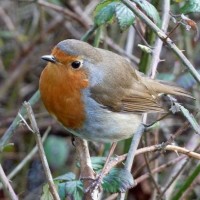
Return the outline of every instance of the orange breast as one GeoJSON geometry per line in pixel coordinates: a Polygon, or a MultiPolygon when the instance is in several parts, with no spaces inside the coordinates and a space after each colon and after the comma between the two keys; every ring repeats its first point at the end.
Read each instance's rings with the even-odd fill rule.
{"type": "Polygon", "coordinates": [[[43,71],[41,75],[40,80],[39,86],[42,100],[48,112],[55,116],[59,122],[60,122],[66,127],[74,129],[81,127],[84,122],[85,118],[85,113],[84,106],[82,98],[82,94],[81,91],[88,86],[88,82],[87,77],[85,73],[82,69],[76,71],[70,68],[63,66],[56,66],[49,63],[43,71]]]}

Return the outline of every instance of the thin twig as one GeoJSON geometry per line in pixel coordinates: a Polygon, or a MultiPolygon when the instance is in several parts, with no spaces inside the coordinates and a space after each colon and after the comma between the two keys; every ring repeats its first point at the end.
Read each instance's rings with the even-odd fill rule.
{"type": "Polygon", "coordinates": [[[133,26],[138,35],[143,42],[145,46],[146,46],[151,49],[152,49],[152,46],[149,45],[148,42],[147,42],[142,34],[135,25],[134,23],[133,26]]]}
{"type": "Polygon", "coordinates": [[[127,155],[128,154],[124,154],[119,156],[113,157],[111,158],[109,162],[105,172],[103,173],[106,174],[114,167],[126,159],[127,155]]]}
{"type": "MultiPolygon", "coordinates": [[[[8,179],[12,179],[19,171],[23,169],[23,168],[33,157],[37,152],[38,151],[38,147],[36,145],[27,156],[12,170],[14,171],[12,171],[7,175],[8,179]]],[[[44,134],[42,138],[42,142],[44,142],[47,136],[51,129],[51,127],[48,127],[44,134]]],[[[0,183],[0,188],[1,190],[2,186],[0,183]]]]}
{"type": "MultiPolygon", "coordinates": [[[[168,199],[172,199],[171,198],[174,194],[175,188],[176,190],[176,185],[182,181],[181,177],[183,177],[179,175],[176,179],[175,178],[173,183],[165,193],[165,197],[168,199]]],[[[193,149],[193,151],[198,152],[199,150],[200,145],[198,139],[197,141],[197,136],[193,134],[189,141],[187,142],[186,147],[187,148],[193,149]]],[[[163,188],[165,188],[170,180],[171,179],[170,177],[174,177],[182,167],[183,166],[187,164],[186,160],[185,159],[181,161],[180,161],[178,165],[175,166],[172,172],[171,176],[169,177],[169,181],[167,182],[163,188]]],[[[189,161],[191,161],[190,159],[189,161]]],[[[183,174],[183,171],[182,172],[183,174]]]]}
{"type": "Polygon", "coordinates": [[[185,131],[189,128],[189,122],[187,121],[185,122],[184,122],[182,126],[173,134],[171,136],[165,143],[167,145],[168,144],[172,144],[170,143],[174,142],[175,138],[177,138],[179,136],[185,131]]]}
{"type": "Polygon", "coordinates": [[[151,170],[147,155],[147,153],[145,153],[144,155],[147,171],[148,169],[149,175],[150,177],[152,182],[155,187],[158,194],[162,193],[161,192],[160,188],[157,183],[152,173],[152,170],[151,170]]]}
{"type": "MultiPolygon", "coordinates": [[[[2,137],[0,141],[0,151],[2,151],[4,147],[13,134],[16,128],[19,124],[21,120],[20,116],[18,114],[15,119],[14,119],[12,123],[6,131],[2,137]]],[[[40,96],[39,90],[38,92],[37,90],[34,94],[29,100],[30,105],[34,105],[39,100],[40,96]]],[[[23,116],[26,114],[26,111],[23,105],[20,109],[19,113],[23,116]]]]}
{"type": "Polygon", "coordinates": [[[173,145],[166,145],[165,147],[165,144],[161,144],[157,145],[154,145],[142,148],[137,150],[137,155],[142,153],[149,152],[157,151],[161,150],[166,151],[173,151],[179,153],[184,154],[190,157],[200,160],[200,154],[189,150],[185,148],[173,145]]]}
{"type": "Polygon", "coordinates": [[[26,109],[28,117],[31,123],[31,126],[34,132],[33,132],[35,136],[36,142],[38,147],[39,153],[42,163],[46,177],[48,182],[49,188],[54,200],[60,200],[60,198],[56,189],[56,186],[54,184],[50,169],[45,154],[41,138],[40,134],[39,129],[36,122],[33,111],[31,107],[30,103],[26,102],[24,102],[24,105],[26,109]]]}
{"type": "MultiPolygon", "coordinates": [[[[177,163],[181,160],[185,158],[187,156],[182,156],[178,157],[172,160],[167,163],[160,166],[152,170],[152,174],[158,173],[163,171],[167,169],[165,168],[167,168],[177,163]]],[[[138,184],[144,181],[144,180],[149,178],[150,176],[150,174],[148,173],[146,173],[144,174],[139,177],[135,179],[135,183],[138,184]]],[[[115,199],[118,195],[118,193],[111,195],[109,199],[109,197],[105,200],[115,199]]]]}
{"type": "Polygon", "coordinates": [[[200,170],[200,166],[199,162],[197,166],[194,167],[196,168],[192,170],[192,173],[191,171],[188,177],[187,177],[185,181],[180,188],[179,188],[177,193],[173,194],[173,197],[172,195],[171,200],[183,199],[181,198],[183,194],[189,187],[195,179],[199,176],[200,170]]]}
{"type": "MultiPolygon", "coordinates": [[[[177,157],[177,158],[170,161],[165,164],[162,165],[157,168],[156,168],[152,170],[152,174],[158,173],[164,170],[166,170],[166,168],[170,167],[170,166],[175,164],[186,157],[187,156],[181,156],[177,157]]],[[[148,178],[150,177],[149,173],[145,173],[147,174],[144,174],[141,176],[135,179],[136,184],[138,184],[142,182],[148,178]]]]}
{"type": "Polygon", "coordinates": [[[29,131],[34,132],[33,130],[29,125],[21,114],[22,113],[18,113],[19,116],[24,124],[28,129],[29,131]]]}
{"type": "MultiPolygon", "coordinates": [[[[124,168],[130,172],[131,172],[132,165],[136,154],[137,148],[139,144],[141,138],[145,130],[145,126],[142,124],[136,129],[138,130],[134,133],[130,148],[129,149],[129,150],[126,160],[124,168]]],[[[125,199],[126,193],[121,193],[120,196],[120,200],[124,200],[125,199]]]]}
{"type": "Polygon", "coordinates": [[[80,17],[80,14],[78,15],[66,8],[61,7],[57,5],[41,0],[38,0],[38,3],[39,5],[47,7],[48,9],[52,9],[69,17],[75,20],[85,27],[85,28],[89,28],[88,23],[84,22],[86,21],[81,18],[83,17],[80,17]]]}
{"type": "MultiPolygon", "coordinates": [[[[154,145],[142,148],[136,150],[135,156],[149,152],[161,151],[164,152],[167,150],[170,151],[175,151],[177,153],[184,154],[190,156],[192,158],[200,160],[200,154],[193,152],[195,151],[190,151],[184,148],[173,146],[175,145],[165,145],[165,143],[161,143],[163,144],[154,145]]],[[[109,163],[108,165],[108,169],[107,167],[106,172],[105,174],[110,171],[110,169],[114,167],[125,160],[127,156],[127,154],[124,154],[119,156],[113,157],[111,158],[109,163]]]]}
{"type": "Polygon", "coordinates": [[[6,25],[6,26],[8,29],[13,35],[16,41],[19,43],[20,39],[20,36],[16,29],[16,28],[10,17],[1,6],[0,9],[0,16],[2,20],[3,20],[6,25]]]}
{"type": "Polygon", "coordinates": [[[9,181],[5,174],[1,164],[0,165],[0,179],[2,183],[3,187],[11,200],[18,200],[18,198],[9,182],[9,181]]]}
{"type": "MultiPolygon", "coordinates": [[[[146,167],[146,163],[144,161],[137,167],[138,168],[133,171],[133,176],[135,177],[142,172],[145,167],[146,167]]],[[[158,152],[154,154],[152,154],[154,155],[149,158],[149,163],[150,163],[157,159],[161,154],[162,153],[158,152]]],[[[138,155],[140,155],[139,153],[138,155]]]]}
{"type": "MultiPolygon", "coordinates": [[[[181,165],[178,170],[175,174],[176,175],[173,175],[165,186],[165,187],[162,192],[159,196],[159,197],[157,198],[162,199],[163,195],[165,194],[168,189],[180,175],[183,171],[185,168],[187,163],[189,162],[190,158],[189,156],[188,158],[187,158],[181,163],[179,163],[179,165],[182,164],[181,165]]],[[[193,151],[197,151],[199,149],[200,145],[199,143],[194,149],[193,151]]]]}
{"type": "Polygon", "coordinates": [[[162,200],[162,198],[165,193],[172,184],[183,171],[185,169],[186,165],[186,162],[187,164],[190,158],[188,157],[182,164],[180,168],[177,173],[173,176],[172,176],[170,180],[166,185],[162,192],[159,196],[158,199],[161,200],[162,200]]]}
{"type": "MultiPolygon", "coordinates": [[[[9,175],[8,173],[8,178],[11,179],[27,164],[33,157],[37,152],[38,150],[38,146],[35,146],[31,151],[15,168],[9,175]]],[[[51,127],[48,127],[44,134],[42,138],[42,142],[44,142],[47,136],[51,129],[51,127]]]]}
{"type": "Polygon", "coordinates": [[[68,3],[72,9],[73,13],[75,13],[77,14],[77,16],[81,17],[81,21],[82,19],[86,25],[87,23],[87,27],[86,27],[88,30],[89,26],[89,25],[93,24],[93,20],[90,18],[90,14],[88,15],[85,10],[84,11],[80,5],[81,4],[77,2],[79,1],[69,0],[68,1],[68,3]]]}
{"type": "Polygon", "coordinates": [[[91,35],[95,32],[98,27],[96,25],[92,26],[82,37],[81,40],[83,41],[87,41],[91,35]]]}

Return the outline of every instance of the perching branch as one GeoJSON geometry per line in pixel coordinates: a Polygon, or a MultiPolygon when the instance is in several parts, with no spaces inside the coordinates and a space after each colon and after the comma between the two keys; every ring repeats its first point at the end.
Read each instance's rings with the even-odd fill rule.
{"type": "Polygon", "coordinates": [[[33,111],[31,107],[30,103],[26,102],[24,102],[24,106],[27,112],[28,117],[31,123],[31,127],[33,131],[36,141],[38,147],[39,153],[42,163],[47,180],[51,194],[52,194],[54,200],[60,200],[60,198],[58,194],[55,186],[53,180],[50,169],[48,165],[47,158],[46,158],[40,134],[39,129],[36,122],[33,111]]]}
{"type": "MultiPolygon", "coordinates": [[[[91,184],[91,180],[93,180],[95,179],[95,175],[93,170],[92,167],[87,141],[76,137],[75,139],[76,149],[79,157],[81,173],[80,176],[81,177],[83,181],[85,191],[91,184]]],[[[92,193],[95,191],[90,192],[90,189],[89,191],[85,193],[84,199],[87,200],[93,200],[98,199],[98,192],[96,193],[92,193]]]]}
{"type": "MultiPolygon", "coordinates": [[[[141,138],[145,130],[145,126],[142,124],[136,129],[138,130],[134,133],[132,141],[128,152],[124,168],[130,172],[131,172],[132,165],[135,157],[138,146],[141,138]]],[[[125,193],[121,193],[120,196],[120,200],[124,200],[126,195],[125,193]]]]}

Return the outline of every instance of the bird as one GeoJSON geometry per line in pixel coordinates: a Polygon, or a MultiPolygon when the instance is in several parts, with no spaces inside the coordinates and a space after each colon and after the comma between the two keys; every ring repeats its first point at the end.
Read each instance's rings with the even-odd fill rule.
{"type": "Polygon", "coordinates": [[[188,92],[181,88],[158,80],[154,80],[146,76],[134,68],[128,60],[122,56],[110,51],[92,46],[85,42],[73,39],[67,39],[58,43],[52,50],[51,54],[40,57],[48,63],[40,75],[39,86],[42,101],[48,112],[72,134],[88,141],[101,142],[105,143],[110,142],[112,143],[132,137],[141,123],[142,113],[165,112],[162,102],[162,94],[176,95],[193,98],[188,92]]]}

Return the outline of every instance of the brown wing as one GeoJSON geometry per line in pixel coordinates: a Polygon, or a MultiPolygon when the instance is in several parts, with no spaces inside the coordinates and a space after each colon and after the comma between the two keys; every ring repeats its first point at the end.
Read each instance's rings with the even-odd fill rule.
{"type": "Polygon", "coordinates": [[[122,111],[129,112],[145,113],[146,112],[163,112],[164,110],[162,106],[160,101],[153,99],[153,100],[150,98],[146,98],[143,96],[139,96],[133,95],[135,96],[126,97],[123,99],[122,100],[122,111]]]}
{"type": "Polygon", "coordinates": [[[122,98],[122,106],[124,111],[129,112],[161,112],[165,111],[162,100],[161,95],[163,94],[167,94],[181,96],[189,97],[194,99],[188,92],[183,89],[176,86],[169,85],[162,83],[157,80],[153,80],[147,77],[144,77],[140,76],[139,72],[135,71],[138,75],[138,82],[134,84],[133,82],[133,92],[129,95],[122,98]]]}
{"type": "MultiPolygon", "coordinates": [[[[194,98],[193,97],[189,95],[186,91],[181,88],[173,86],[165,85],[156,81],[146,78],[139,78],[139,80],[134,80],[131,88],[127,89],[119,86],[117,88],[113,88],[109,90],[104,90],[101,87],[101,91],[98,95],[94,95],[94,99],[105,106],[107,106],[111,109],[115,111],[122,112],[134,112],[138,113],[153,112],[164,112],[165,110],[163,107],[163,103],[161,98],[161,94],[168,94],[181,96],[185,96],[190,98],[194,98]],[[114,93],[112,92],[115,91],[114,93]]],[[[97,91],[99,91],[100,87],[99,88],[98,86],[97,91]]],[[[93,92],[94,90],[96,88],[93,88],[93,92]]]]}
{"type": "Polygon", "coordinates": [[[133,81],[132,88],[131,92],[123,97],[121,101],[122,105],[122,110],[128,112],[137,112],[141,113],[148,112],[163,112],[164,110],[162,106],[161,100],[158,92],[155,87],[154,81],[141,76],[140,76],[139,72],[135,71],[137,75],[137,82],[133,81]],[[152,83],[149,82],[151,81],[152,83]]]}
{"type": "Polygon", "coordinates": [[[90,90],[92,98],[104,106],[106,106],[112,110],[118,112],[135,112],[139,113],[150,112],[160,112],[164,111],[161,100],[160,95],[163,93],[191,97],[186,91],[180,88],[172,86],[167,85],[155,80],[150,79],[141,75],[141,73],[136,70],[122,57],[118,55],[108,51],[98,49],[100,54],[103,59],[102,65],[100,62],[98,70],[103,70],[100,72],[104,73],[104,77],[101,82],[91,87],[90,90]]]}

